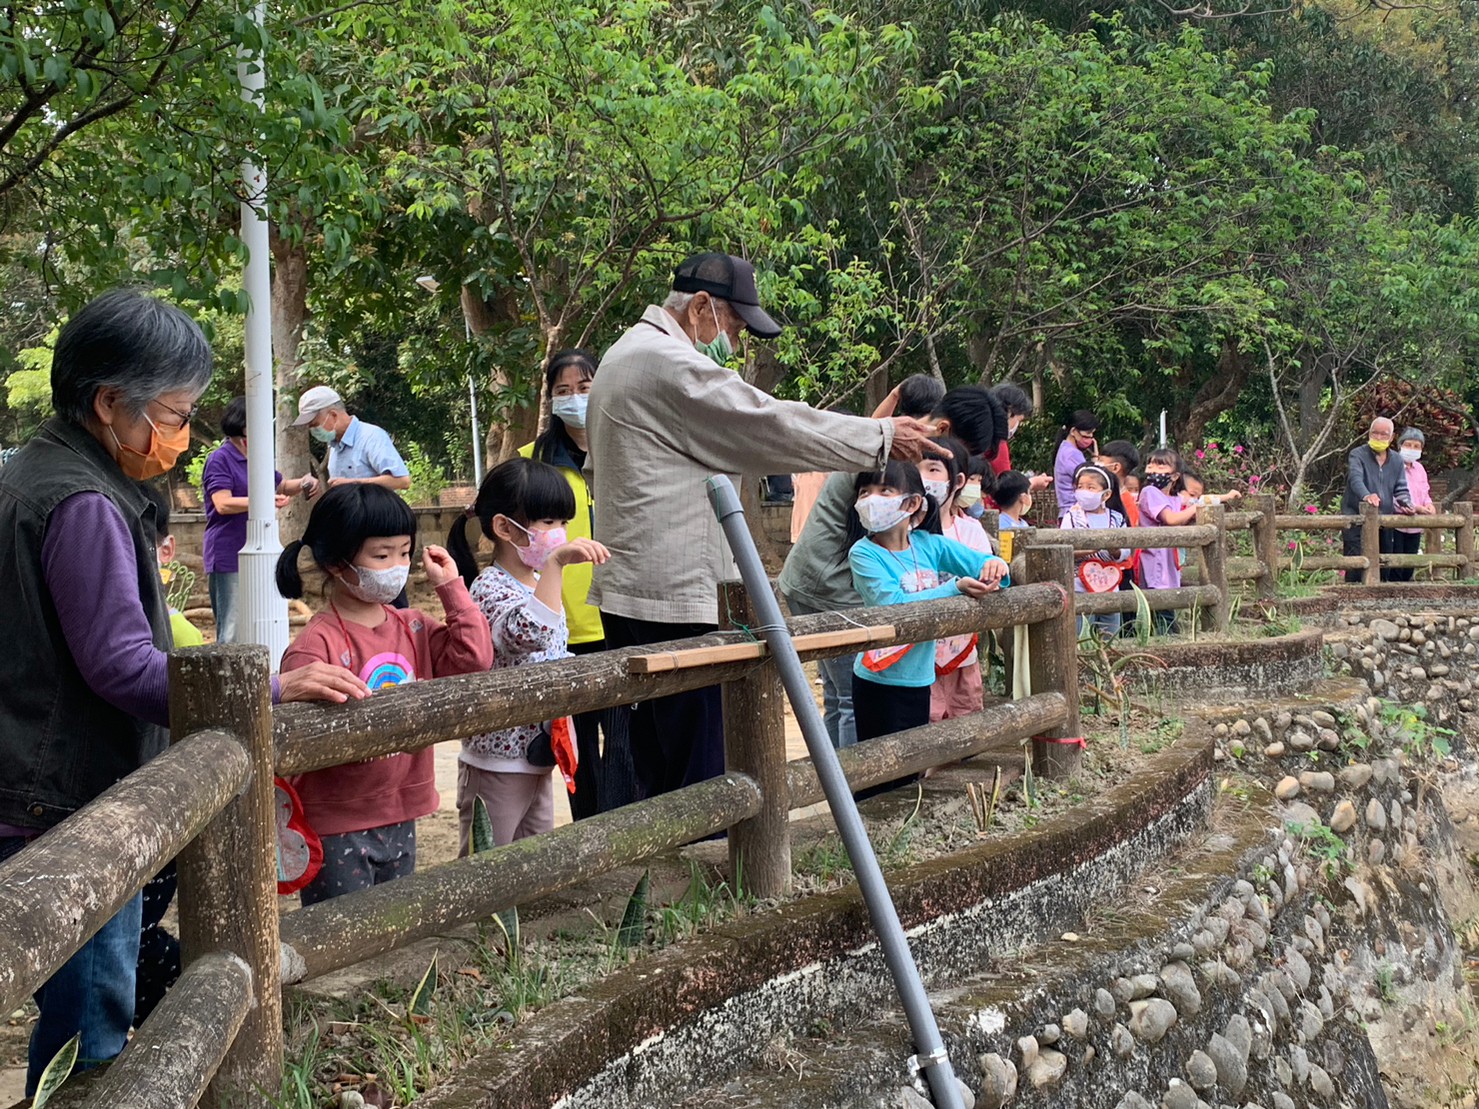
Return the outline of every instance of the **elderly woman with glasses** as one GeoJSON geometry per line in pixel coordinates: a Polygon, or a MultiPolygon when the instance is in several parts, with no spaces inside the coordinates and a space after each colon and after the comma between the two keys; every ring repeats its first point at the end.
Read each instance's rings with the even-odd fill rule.
{"type": "MultiPolygon", "coordinates": [[[[0,472],[0,561],[7,587],[0,595],[0,620],[10,646],[0,659],[0,860],[5,860],[163,750],[168,742],[167,652],[172,645],[168,612],[155,554],[157,508],[138,483],[168,473],[188,446],[194,406],[212,377],[212,352],[200,329],[183,311],[138,292],[120,289],[104,294],[76,313],[59,334],[50,371],[55,414],[0,472]]],[[[142,902],[137,894],[36,992],[40,1016],[32,1034],[26,1090],[33,1096],[43,1068],[74,1034],[80,1034],[79,1057],[92,1063],[113,1058],[124,1048],[133,1015],[142,902]]],[[[367,694],[363,684],[342,668],[319,664],[273,681],[276,698],[343,701],[367,694]]]]}
{"type": "MultiPolygon", "coordinates": [[[[1398,439],[1398,453],[1403,465],[1408,494],[1408,504],[1397,504],[1398,513],[1417,515],[1433,515],[1437,511],[1432,501],[1429,479],[1421,460],[1426,440],[1423,432],[1415,428],[1407,428],[1398,439]]],[[[1397,529],[1393,537],[1393,551],[1399,554],[1418,554],[1425,529],[1418,528],[1397,529]]],[[[1389,581],[1411,581],[1414,574],[1414,567],[1403,567],[1386,570],[1383,576],[1389,581]]]]}

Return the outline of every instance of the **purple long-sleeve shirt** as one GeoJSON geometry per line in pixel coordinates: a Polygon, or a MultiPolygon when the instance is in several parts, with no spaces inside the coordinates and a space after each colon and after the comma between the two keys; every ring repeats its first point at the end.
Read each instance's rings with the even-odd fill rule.
{"type": "MultiPolygon", "coordinates": [[[[161,726],[168,726],[167,654],[153,645],[153,635],[137,586],[137,565],[127,524],[113,503],[101,493],[83,492],[66,499],[51,514],[42,548],[43,571],[67,644],[81,672],[95,693],[122,711],[161,726]]],[[[279,677],[271,677],[272,703],[280,700],[279,677]]]]}
{"type": "Polygon", "coordinates": [[[67,498],[50,514],[42,547],[42,569],[67,645],[85,681],[100,698],[132,716],[163,726],[168,726],[167,655],[154,645],[152,630],[140,596],[135,552],[127,524],[116,506],[102,493],[86,492],[67,498]]]}

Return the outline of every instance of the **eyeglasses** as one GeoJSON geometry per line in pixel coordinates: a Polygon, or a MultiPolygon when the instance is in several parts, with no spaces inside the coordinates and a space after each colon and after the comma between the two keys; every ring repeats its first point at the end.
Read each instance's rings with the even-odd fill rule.
{"type": "Polygon", "coordinates": [[[190,424],[197,415],[199,410],[199,405],[190,408],[188,412],[181,412],[157,399],[152,402],[178,418],[176,422],[166,425],[172,430],[178,430],[190,424]]]}

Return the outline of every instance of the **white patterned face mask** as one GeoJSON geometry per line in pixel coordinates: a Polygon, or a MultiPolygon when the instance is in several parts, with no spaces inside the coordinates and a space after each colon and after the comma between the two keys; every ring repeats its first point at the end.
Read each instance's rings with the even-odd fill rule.
{"type": "Polygon", "coordinates": [[[924,482],[925,491],[939,505],[944,506],[949,492],[949,483],[941,480],[927,479],[924,482]]]}
{"type": "Polygon", "coordinates": [[[891,529],[912,515],[902,507],[905,501],[910,499],[910,495],[894,495],[874,494],[859,499],[855,507],[864,528],[870,535],[891,529]]]}
{"type": "Polygon", "coordinates": [[[409,565],[380,569],[356,566],[350,567],[357,575],[359,581],[352,583],[342,576],[337,577],[339,582],[353,597],[370,604],[388,604],[395,600],[406,587],[409,575],[409,565]]]}

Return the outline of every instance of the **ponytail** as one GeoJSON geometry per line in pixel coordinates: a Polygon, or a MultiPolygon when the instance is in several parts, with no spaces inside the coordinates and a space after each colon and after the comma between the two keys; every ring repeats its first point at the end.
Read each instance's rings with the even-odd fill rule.
{"type": "Polygon", "coordinates": [[[469,587],[478,573],[476,558],[466,535],[466,517],[476,517],[483,535],[496,543],[492,527],[493,518],[500,514],[526,527],[531,521],[546,518],[568,520],[575,516],[576,504],[574,494],[566,477],[558,468],[535,459],[514,457],[494,468],[484,477],[475,502],[449,532],[447,547],[469,587]]]}
{"type": "Polygon", "coordinates": [[[469,518],[476,516],[476,506],[471,506],[454,521],[447,536],[446,546],[455,563],[460,574],[467,586],[471,587],[479,572],[476,556],[467,534],[469,518]]]}
{"type": "Polygon", "coordinates": [[[303,536],[287,545],[277,563],[276,582],[281,595],[290,599],[302,598],[303,584],[297,561],[306,546],[319,568],[329,573],[352,562],[365,542],[372,538],[406,536],[414,543],[417,527],[416,515],[402,497],[380,486],[363,482],[332,487],[315,503],[303,536]]]}
{"type": "Polygon", "coordinates": [[[300,599],[303,594],[303,584],[298,564],[299,556],[304,545],[300,538],[287,544],[280,556],[276,566],[275,577],[278,590],[283,597],[290,599],[300,599]]]}

